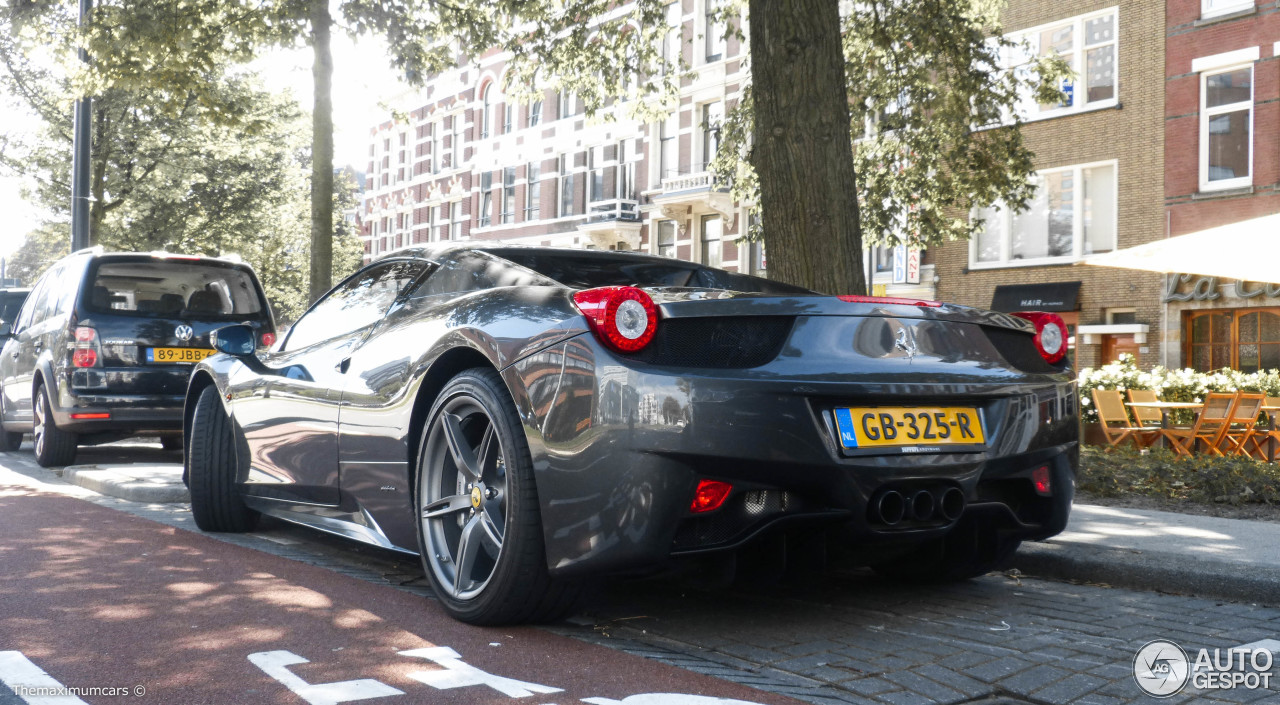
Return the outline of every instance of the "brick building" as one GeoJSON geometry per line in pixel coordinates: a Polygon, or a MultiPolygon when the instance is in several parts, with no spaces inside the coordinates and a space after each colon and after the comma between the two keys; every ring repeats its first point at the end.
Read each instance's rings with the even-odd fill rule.
{"type": "MultiPolygon", "coordinates": [[[[1167,17],[1164,132],[1166,161],[1164,195],[1169,234],[1174,236],[1280,212],[1280,56],[1280,3],[1249,0],[1168,0],[1165,9],[1167,17]]],[[[1280,286],[1185,275],[1172,277],[1164,297],[1168,310],[1163,334],[1171,363],[1206,370],[1225,366],[1248,371],[1280,367],[1280,286]]],[[[1268,257],[1280,262],[1280,233],[1271,233],[1277,244],[1259,252],[1239,252],[1240,257],[1268,257]]]]}
{"type": "Polygon", "coordinates": [[[423,90],[404,94],[395,106],[409,116],[407,122],[387,122],[372,130],[364,218],[367,257],[413,243],[473,238],[533,244],[636,250],[702,262],[736,271],[760,272],[764,262],[759,248],[736,242],[746,214],[706,170],[720,142],[717,125],[738,100],[744,79],[742,45],[707,16],[715,0],[684,0],[669,6],[670,31],[662,49],[670,56],[679,51],[697,75],[682,82],[678,109],[665,121],[647,124],[626,117],[624,106],[616,107],[613,121],[585,117],[583,104],[572,95],[545,90],[540,101],[515,102],[502,95],[504,55],[496,51],[434,78],[423,90]]]}
{"type": "Polygon", "coordinates": [[[1062,105],[1023,105],[1024,137],[1035,154],[1041,190],[1030,210],[1019,215],[997,207],[982,213],[988,227],[970,242],[950,242],[937,249],[938,297],[944,300],[997,309],[1039,308],[1058,311],[1074,331],[1076,367],[1092,366],[1125,352],[1133,352],[1144,367],[1162,363],[1158,338],[1163,312],[1161,274],[1076,266],[1086,256],[1133,246],[1165,237],[1165,216],[1163,207],[1164,155],[1162,123],[1165,22],[1163,4],[1140,0],[1011,0],[1002,22],[1008,33],[1029,43],[1030,51],[1045,54],[1057,51],[1076,70],[1077,78],[1065,87],[1069,99],[1062,105]]]}

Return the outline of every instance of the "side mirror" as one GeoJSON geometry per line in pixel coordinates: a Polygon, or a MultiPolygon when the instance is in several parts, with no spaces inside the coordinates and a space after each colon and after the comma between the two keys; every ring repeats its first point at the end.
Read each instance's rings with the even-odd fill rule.
{"type": "Polygon", "coordinates": [[[256,334],[253,328],[242,324],[236,324],[223,327],[210,332],[210,340],[214,348],[218,351],[238,357],[252,357],[256,349],[256,334]]]}

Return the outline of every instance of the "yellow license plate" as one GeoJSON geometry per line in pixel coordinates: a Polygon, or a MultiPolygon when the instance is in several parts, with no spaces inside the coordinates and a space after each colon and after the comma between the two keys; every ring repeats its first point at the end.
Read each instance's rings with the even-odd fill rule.
{"type": "Polygon", "coordinates": [[[198,362],[211,355],[215,354],[216,350],[200,348],[186,348],[159,347],[146,349],[146,358],[148,363],[193,363],[198,362]]]}
{"type": "Polygon", "coordinates": [[[978,445],[986,443],[981,417],[974,407],[868,407],[864,408],[836,408],[835,416],[841,444],[848,449],[903,446],[978,445]]]}

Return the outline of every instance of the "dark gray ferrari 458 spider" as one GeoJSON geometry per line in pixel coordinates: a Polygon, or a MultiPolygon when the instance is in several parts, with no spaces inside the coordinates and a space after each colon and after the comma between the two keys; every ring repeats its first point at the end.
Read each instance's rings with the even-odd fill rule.
{"type": "Polygon", "coordinates": [[[905,579],[963,579],[996,568],[1025,540],[1043,539],[1064,530],[1070,508],[1078,459],[1077,398],[1066,360],[1066,328],[1054,313],[1003,314],[929,301],[828,295],[691,263],[630,253],[476,244],[401,249],[368,265],[317,301],[270,350],[260,350],[251,326],[223,326],[211,339],[219,352],[194,366],[185,405],[185,468],[195,521],[205,531],[248,531],[261,513],[398,551],[417,553],[444,608],[460,621],[487,624],[555,619],[570,611],[590,577],[660,571],[690,558],[783,551],[791,558],[833,555],[905,579]]]}

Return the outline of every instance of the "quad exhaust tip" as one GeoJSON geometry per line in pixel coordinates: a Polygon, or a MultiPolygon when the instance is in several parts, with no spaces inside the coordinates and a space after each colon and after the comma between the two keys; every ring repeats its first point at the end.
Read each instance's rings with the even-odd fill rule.
{"type": "Polygon", "coordinates": [[[906,495],[896,490],[889,490],[882,492],[872,506],[872,520],[891,527],[907,520],[915,522],[926,523],[941,519],[948,523],[956,521],[965,512],[966,500],[962,491],[954,486],[942,490],[932,490],[922,489],[906,495]]]}

